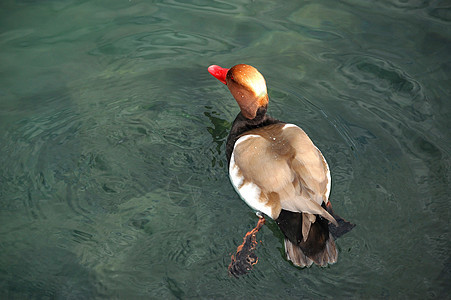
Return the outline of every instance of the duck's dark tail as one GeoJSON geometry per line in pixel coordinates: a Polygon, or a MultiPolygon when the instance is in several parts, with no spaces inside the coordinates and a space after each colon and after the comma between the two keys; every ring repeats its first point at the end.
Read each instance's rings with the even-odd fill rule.
{"type": "Polygon", "coordinates": [[[352,229],[355,225],[346,221],[334,213],[330,205],[324,207],[336,220],[339,226],[335,226],[325,219],[320,216],[316,215],[316,220],[312,223],[306,239],[303,238],[302,231],[303,217],[305,218],[302,213],[293,212],[282,210],[279,216],[275,221],[285,236],[285,248],[288,259],[292,261],[295,265],[302,267],[310,266],[313,262],[320,266],[324,266],[335,263],[338,257],[338,253],[336,248],[334,239],[344,234],[352,229]]]}
{"type": "Polygon", "coordinates": [[[338,253],[335,245],[335,241],[330,234],[322,250],[309,256],[305,254],[306,252],[300,246],[293,243],[287,238],[285,238],[285,249],[287,257],[295,265],[301,267],[309,267],[314,263],[320,266],[327,266],[328,264],[332,264],[336,262],[338,257],[338,253]]]}

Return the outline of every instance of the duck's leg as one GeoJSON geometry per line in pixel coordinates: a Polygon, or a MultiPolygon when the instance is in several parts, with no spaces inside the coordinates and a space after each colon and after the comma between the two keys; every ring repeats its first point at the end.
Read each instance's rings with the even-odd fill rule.
{"type": "Polygon", "coordinates": [[[254,252],[257,245],[256,235],[261,228],[265,224],[265,219],[262,214],[257,213],[259,220],[255,228],[248,232],[246,234],[243,239],[243,243],[237,247],[236,254],[231,256],[231,262],[228,268],[229,274],[237,277],[245,274],[251,270],[253,265],[257,263],[258,259],[254,252]]]}
{"type": "Polygon", "coordinates": [[[347,221],[336,214],[334,212],[331,205],[330,201],[325,205],[325,209],[334,217],[338,224],[338,227],[334,225],[329,222],[329,230],[335,240],[339,237],[352,230],[356,225],[352,223],[347,221]]]}

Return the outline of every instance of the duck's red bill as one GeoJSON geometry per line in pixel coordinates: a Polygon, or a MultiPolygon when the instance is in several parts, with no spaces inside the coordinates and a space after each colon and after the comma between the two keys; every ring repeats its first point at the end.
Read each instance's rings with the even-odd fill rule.
{"type": "Polygon", "coordinates": [[[226,81],[226,79],[227,73],[229,69],[220,67],[221,66],[214,65],[212,65],[208,67],[208,72],[220,81],[225,84],[227,84],[226,81]]]}

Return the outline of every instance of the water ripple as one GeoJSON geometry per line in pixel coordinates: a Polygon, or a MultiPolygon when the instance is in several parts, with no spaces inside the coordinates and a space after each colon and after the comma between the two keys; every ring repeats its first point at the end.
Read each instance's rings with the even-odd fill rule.
{"type": "Polygon", "coordinates": [[[383,3],[383,4],[388,6],[400,9],[409,9],[407,10],[421,9],[429,6],[431,1],[425,0],[385,0],[381,2],[383,3]]]}
{"type": "MultiPolygon", "coordinates": [[[[404,71],[386,60],[369,56],[355,55],[350,55],[346,61],[337,70],[346,78],[349,88],[354,89],[361,89],[365,87],[372,91],[374,96],[379,98],[380,101],[385,103],[392,108],[397,107],[398,112],[403,112],[408,111],[413,118],[418,122],[426,120],[430,115],[427,102],[421,85],[404,71]]],[[[369,101],[361,101],[361,105],[366,105],[364,103],[369,101]]]]}
{"type": "Polygon", "coordinates": [[[239,6],[233,4],[229,2],[222,1],[216,0],[198,0],[190,2],[179,0],[163,0],[160,5],[168,6],[182,9],[191,10],[197,13],[206,12],[214,12],[224,14],[228,14],[237,13],[239,6]]]}
{"type": "Polygon", "coordinates": [[[442,7],[444,8],[439,7],[438,8],[434,8],[429,10],[428,14],[432,17],[448,23],[451,22],[451,7],[442,7]]]}
{"type": "Polygon", "coordinates": [[[419,92],[420,88],[419,84],[411,78],[404,72],[387,61],[378,58],[367,56],[360,56],[351,56],[347,61],[345,65],[341,66],[338,70],[356,87],[360,85],[368,86],[373,90],[378,93],[384,92],[391,89],[393,92],[402,94],[406,98],[414,95],[419,92]]]}
{"type": "Polygon", "coordinates": [[[123,37],[110,42],[101,42],[99,46],[96,50],[90,52],[95,55],[123,55],[132,58],[158,59],[167,58],[173,58],[183,55],[202,54],[202,55],[215,53],[217,48],[221,48],[225,51],[231,51],[235,46],[217,37],[209,37],[204,35],[185,32],[168,28],[154,31],[134,34],[123,37]]]}

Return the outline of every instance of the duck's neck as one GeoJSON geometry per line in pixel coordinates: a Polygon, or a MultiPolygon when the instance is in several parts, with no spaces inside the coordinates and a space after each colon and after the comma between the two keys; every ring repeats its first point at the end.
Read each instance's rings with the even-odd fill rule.
{"type": "Polygon", "coordinates": [[[233,123],[227,140],[226,147],[226,152],[228,163],[230,162],[231,154],[232,154],[235,143],[240,136],[246,132],[253,129],[269,125],[283,122],[273,118],[266,114],[267,108],[265,107],[260,107],[257,112],[255,119],[248,119],[243,116],[241,112],[238,114],[233,123]]]}

